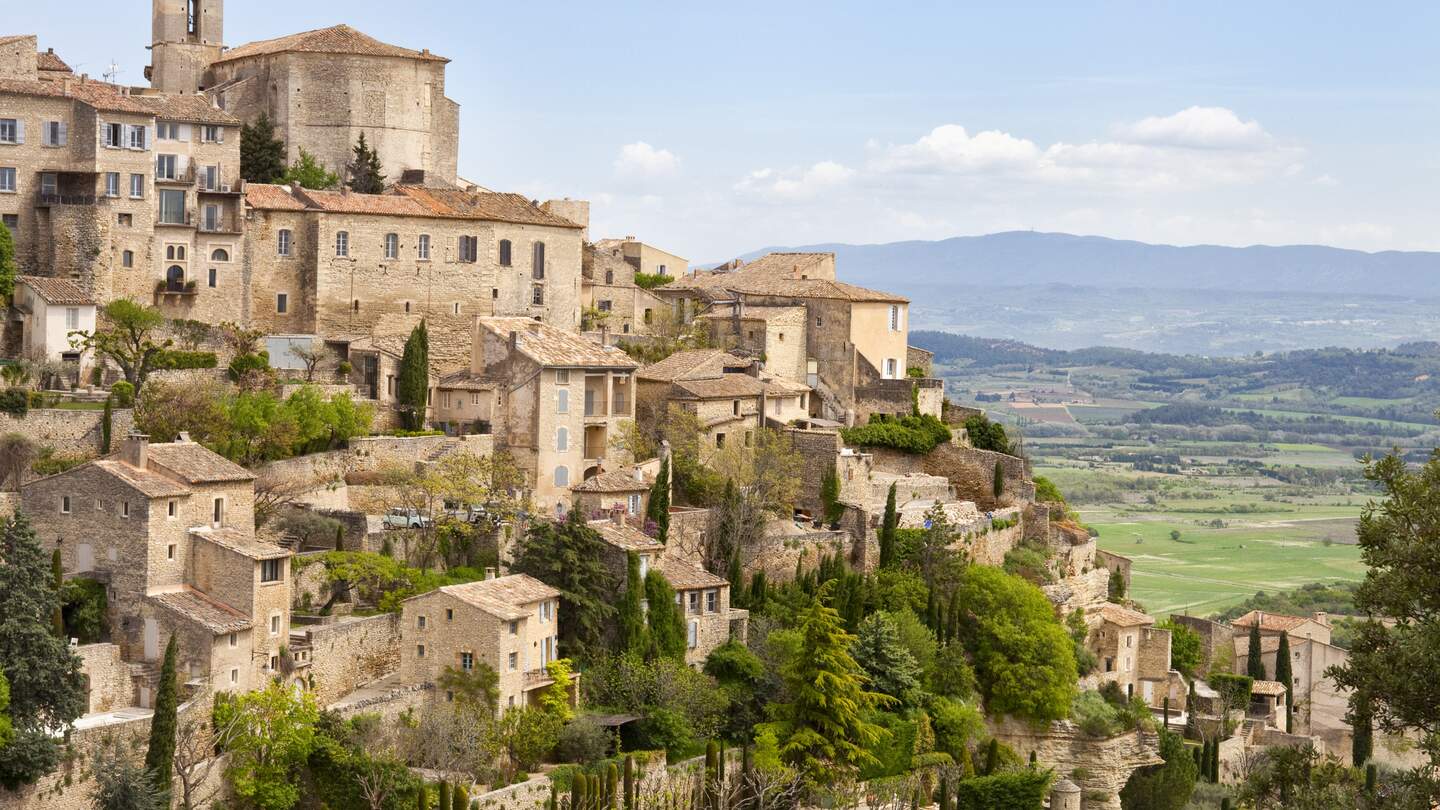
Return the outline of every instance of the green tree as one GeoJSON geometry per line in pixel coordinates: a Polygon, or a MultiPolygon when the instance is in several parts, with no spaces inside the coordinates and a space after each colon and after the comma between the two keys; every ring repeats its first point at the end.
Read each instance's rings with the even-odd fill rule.
{"type": "Polygon", "coordinates": [[[658,533],[655,538],[662,544],[667,543],[669,523],[670,495],[670,458],[662,458],[656,479],[651,488],[646,512],[646,516],[656,524],[658,533]]]}
{"type": "Polygon", "coordinates": [[[687,647],[687,633],[680,606],[676,604],[674,591],[663,574],[656,568],[651,568],[645,578],[649,647],[650,657],[663,656],[683,661],[687,647]]]}
{"type": "Polygon", "coordinates": [[[882,523],[879,532],[879,563],[881,568],[890,567],[895,561],[896,531],[898,524],[896,501],[896,485],[892,483],[888,492],[882,523]]]}
{"type": "Polygon", "coordinates": [[[563,723],[558,716],[534,707],[518,707],[502,713],[499,725],[499,738],[506,757],[505,771],[507,778],[513,778],[520,770],[533,770],[556,745],[563,723]]]}
{"type": "Polygon", "coordinates": [[[273,123],[267,114],[262,113],[253,125],[247,123],[242,126],[240,138],[240,171],[243,179],[252,183],[274,183],[285,175],[285,145],[275,134],[273,123]]]}
{"type": "Polygon", "coordinates": [[[572,691],[574,687],[574,679],[572,675],[572,662],[568,659],[562,658],[547,662],[545,669],[546,674],[553,682],[538,695],[538,703],[543,710],[559,718],[563,724],[575,718],[572,702],[572,691]]]}
{"type": "Polygon", "coordinates": [[[1267,678],[1263,657],[1259,622],[1258,618],[1249,631],[1246,674],[1253,680],[1266,680],[1267,678]]]}
{"type": "Polygon", "coordinates": [[[536,520],[516,551],[511,571],[527,574],[561,591],[562,606],[559,613],[558,636],[567,654],[583,658],[584,651],[602,649],[615,613],[612,601],[617,585],[611,572],[602,562],[605,546],[598,533],[587,525],[579,509],[572,509],[563,522],[536,520]]]}
{"type": "Polygon", "coordinates": [[[1286,702],[1285,724],[1284,729],[1287,733],[1292,733],[1293,715],[1293,680],[1290,647],[1287,633],[1282,631],[1278,645],[1275,670],[1275,680],[1284,685],[1286,702]]]}
{"type": "Polygon", "coordinates": [[[621,651],[643,656],[649,644],[645,612],[645,580],[640,574],[640,561],[637,553],[632,551],[627,553],[627,572],[625,586],[625,594],[619,612],[619,628],[621,651]]]}
{"type": "Polygon", "coordinates": [[[844,508],[839,502],[840,490],[840,482],[833,465],[825,473],[822,479],[821,490],[820,494],[823,506],[824,519],[827,524],[836,524],[843,514],[844,508]]]}
{"type": "Polygon", "coordinates": [[[121,370],[127,381],[134,385],[137,393],[173,343],[169,338],[162,339],[158,336],[167,323],[165,316],[153,307],[147,307],[125,298],[117,298],[100,309],[103,327],[99,326],[92,332],[77,331],[71,333],[72,341],[80,347],[94,352],[99,356],[115,363],[121,370]]]}
{"type": "Polygon", "coordinates": [[[105,399],[102,415],[101,430],[101,455],[108,455],[111,451],[113,424],[113,403],[114,397],[111,395],[105,399]]]}
{"type": "Polygon", "coordinates": [[[10,699],[9,683],[4,674],[0,671],[0,749],[4,749],[10,742],[13,737],[14,731],[13,724],[9,713],[10,699]]]}
{"type": "Polygon", "coordinates": [[[998,460],[995,463],[992,475],[992,496],[998,500],[1004,493],[1005,482],[1004,473],[1004,467],[1002,461],[998,460]]]}
{"type": "Polygon", "coordinates": [[[412,331],[405,344],[397,377],[397,397],[402,418],[407,428],[413,430],[422,429],[424,425],[429,386],[428,331],[423,319],[412,331]]]}
{"type": "Polygon", "coordinates": [[[85,695],[79,660],[64,639],[53,634],[52,614],[61,597],[55,589],[48,556],[44,553],[24,513],[18,512],[11,518],[0,521],[0,670],[10,686],[9,716],[14,733],[9,744],[0,749],[0,784],[11,789],[31,782],[54,769],[62,754],[62,741],[55,732],[67,729],[85,710],[85,695]]]}
{"type": "Polygon", "coordinates": [[[960,640],[973,662],[985,705],[992,714],[1011,714],[1040,723],[1065,718],[1075,695],[1077,674],[1073,642],[1042,591],[1031,583],[991,566],[970,566],[965,569],[957,585],[961,603],[960,640]]]}
{"type": "Polygon", "coordinates": [[[153,781],[157,794],[168,800],[170,793],[176,745],[177,715],[176,673],[178,650],[176,638],[172,635],[167,644],[163,660],[150,729],[149,742],[144,764],[153,781]]]}
{"type": "Polygon", "coordinates": [[[358,141],[352,148],[353,158],[346,168],[348,177],[347,184],[353,192],[369,194],[381,194],[384,190],[384,174],[377,150],[368,145],[363,130],[359,136],[358,141]]]}
{"type": "Polygon", "coordinates": [[[1198,768],[1180,736],[1167,731],[1161,730],[1160,754],[1165,764],[1140,769],[1133,773],[1120,793],[1123,810],[1182,810],[1188,803],[1198,777],[1198,768]]]}
{"type": "Polygon", "coordinates": [[[783,664],[781,674],[786,700],[770,704],[772,720],[758,727],[758,731],[774,733],[782,758],[810,782],[821,786],[855,773],[861,766],[879,762],[871,752],[889,733],[866,719],[870,712],[894,702],[889,696],[866,690],[866,675],[848,651],[855,637],[845,632],[840,616],[829,604],[832,583],[822,584],[815,600],[796,617],[801,640],[797,653],[783,664]]]}
{"type": "Polygon", "coordinates": [[[498,675],[491,666],[483,662],[476,662],[468,672],[448,665],[437,680],[437,687],[442,691],[454,694],[456,702],[463,708],[472,709],[486,716],[493,715],[497,707],[498,697],[498,675]]]}
{"type": "Polygon", "coordinates": [[[1356,767],[1364,766],[1370,759],[1373,753],[1373,723],[1371,701],[1362,693],[1356,692],[1351,695],[1346,720],[1352,727],[1352,764],[1356,767]]]}
{"type": "Polygon", "coordinates": [[[920,691],[922,670],[915,658],[901,640],[895,621],[885,611],[876,611],[860,622],[856,632],[856,639],[851,651],[855,660],[865,672],[874,691],[888,695],[902,705],[913,705],[920,691]]]}
{"type": "Polygon", "coordinates": [[[17,270],[13,237],[7,226],[0,222],[0,301],[8,302],[13,293],[17,270]]]}
{"type": "Polygon", "coordinates": [[[1124,601],[1127,589],[1126,580],[1120,568],[1112,569],[1108,582],[1107,591],[1107,600],[1114,603],[1120,603],[1124,601]]]}
{"type": "Polygon", "coordinates": [[[58,547],[52,551],[51,560],[51,577],[55,591],[60,597],[56,601],[51,614],[51,628],[56,636],[62,638],[68,638],[64,621],[63,604],[64,582],[62,559],[61,551],[58,547]]]}
{"type": "Polygon", "coordinates": [[[112,736],[104,740],[91,757],[91,769],[95,779],[91,792],[94,810],[160,810],[169,806],[164,794],[156,788],[149,772],[142,768],[118,736],[112,736]]]}
{"type": "Polygon", "coordinates": [[[304,189],[321,190],[332,189],[339,185],[339,177],[319,162],[317,158],[302,147],[298,151],[298,157],[284,172],[280,179],[281,184],[297,184],[304,189]]]}
{"type": "Polygon", "coordinates": [[[1171,667],[1189,678],[1200,672],[1204,663],[1201,659],[1203,654],[1202,641],[1198,633],[1189,627],[1168,618],[1156,624],[1157,628],[1167,630],[1171,633],[1171,667]]]}
{"type": "Polygon", "coordinates": [[[302,798],[296,771],[306,760],[315,742],[316,725],[320,717],[312,692],[295,690],[274,681],[262,690],[218,697],[214,708],[215,726],[228,730],[220,747],[231,755],[225,774],[235,795],[258,810],[289,810],[302,798]]]}

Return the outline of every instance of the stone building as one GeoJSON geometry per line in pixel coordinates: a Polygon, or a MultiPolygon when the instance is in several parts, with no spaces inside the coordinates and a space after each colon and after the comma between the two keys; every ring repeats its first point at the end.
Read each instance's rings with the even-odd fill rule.
{"type": "Polygon", "coordinates": [[[638,389],[637,416],[645,423],[661,420],[672,404],[698,417],[705,434],[702,445],[713,449],[723,447],[726,441],[740,441],[749,446],[756,430],[764,426],[780,426],[807,416],[808,387],[763,371],[755,360],[718,349],[701,349],[677,352],[662,360],[639,369],[636,374],[638,389]]]}
{"type": "Polygon", "coordinates": [[[1276,678],[1276,660],[1281,632],[1287,635],[1291,654],[1292,692],[1296,732],[1322,735],[1329,739],[1348,733],[1349,727],[1344,718],[1348,708],[1348,695],[1325,673],[1328,668],[1345,664],[1349,652],[1330,643],[1331,627],[1327,616],[1323,613],[1302,617],[1253,611],[1231,621],[1234,672],[1242,675],[1249,670],[1249,628],[1258,622],[1261,628],[1261,652],[1263,668],[1269,677],[1276,678]]]}
{"type": "Polygon", "coordinates": [[[575,507],[588,517],[595,517],[616,513],[637,518],[646,514],[648,508],[651,490],[658,474],[659,459],[652,459],[647,461],[602,472],[571,487],[575,507]]]}
{"type": "Polygon", "coordinates": [[[559,591],[528,575],[518,574],[495,578],[484,580],[449,586],[408,598],[402,603],[400,681],[409,684],[437,683],[447,668],[469,673],[480,663],[490,666],[498,677],[498,711],[533,704],[536,692],[554,683],[546,671],[546,664],[560,657],[557,644],[559,591]]]}
{"type": "Polygon", "coordinates": [[[581,303],[587,314],[586,330],[604,329],[612,334],[643,334],[648,332],[658,313],[668,312],[669,305],[652,292],[636,285],[635,278],[637,260],[633,263],[623,255],[621,247],[603,243],[585,245],[582,262],[581,303]]]}
{"type": "MultiPolygon", "coordinates": [[[[533,504],[542,512],[561,515],[571,507],[571,486],[601,473],[607,461],[623,464],[630,459],[616,457],[611,442],[623,422],[634,419],[635,396],[632,374],[637,365],[621,350],[600,345],[573,333],[524,317],[479,317],[474,319],[470,374],[502,382],[493,392],[495,449],[508,451],[531,484],[533,504]]],[[[442,387],[438,393],[442,398],[449,389],[442,387]]]]}
{"type": "Polygon", "coordinates": [[[764,370],[802,385],[808,378],[806,336],[807,310],[802,306],[751,306],[738,301],[730,306],[717,308],[698,316],[708,324],[711,337],[717,344],[730,346],[762,359],[764,370]]]}
{"type": "Polygon", "coordinates": [[[22,357],[81,363],[86,360],[83,352],[71,344],[69,334],[75,331],[94,331],[95,325],[96,301],[77,284],[69,280],[22,275],[17,277],[12,308],[21,321],[21,343],[18,351],[22,357]]]}
{"type": "MultiPolygon", "coordinates": [[[[1099,661],[1098,671],[1089,677],[1097,683],[1114,682],[1124,690],[1127,696],[1139,696],[1152,706],[1160,706],[1171,691],[1170,649],[1171,637],[1170,631],[1156,628],[1154,617],[1118,605],[1107,603],[1098,610],[1098,623],[1091,629],[1086,644],[1099,661]]],[[[1178,684],[1178,672],[1174,679],[1178,684]]]]}
{"type": "Polygon", "coordinates": [[[254,531],[254,475],[188,439],[152,446],[144,435],[131,434],[118,452],[28,484],[21,491],[21,503],[46,548],[59,548],[66,577],[90,577],[106,584],[109,632],[125,660],[135,665],[136,705],[149,706],[158,673],[158,660],[170,636],[178,638],[180,667],[189,681],[203,681],[214,690],[250,690],[282,672],[282,647],[288,642],[290,601],[289,550],[257,538],[254,531]]]}
{"type": "Polygon", "coordinates": [[[596,248],[603,250],[614,250],[636,272],[650,275],[678,277],[684,276],[688,269],[688,260],[675,254],[658,248],[638,240],[633,235],[622,238],[601,239],[596,242],[596,248]]]}
{"type": "MultiPolygon", "coordinates": [[[[244,239],[254,327],[271,334],[313,335],[338,344],[377,334],[405,335],[423,317],[430,328],[432,365],[440,373],[465,366],[469,359],[471,323],[475,315],[525,316],[571,332],[579,327],[581,226],[544,210],[520,195],[396,186],[389,194],[371,195],[252,183],[245,188],[249,215],[244,239]]],[[[365,386],[375,387],[382,380],[377,371],[354,364],[365,386]]]]}

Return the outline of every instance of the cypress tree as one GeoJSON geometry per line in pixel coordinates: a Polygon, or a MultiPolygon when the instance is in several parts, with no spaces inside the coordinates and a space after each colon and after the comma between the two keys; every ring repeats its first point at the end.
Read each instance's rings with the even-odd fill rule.
{"type": "Polygon", "coordinates": [[[1029,754],[1029,766],[1033,769],[1037,766],[1038,762],[1037,752],[1035,750],[1031,750],[1029,754]]]}
{"type": "Polygon", "coordinates": [[[429,810],[428,795],[427,786],[422,782],[418,783],[417,798],[417,810],[429,810]]]}
{"type": "Polygon", "coordinates": [[[442,810],[451,806],[450,793],[450,786],[448,781],[441,780],[438,786],[438,798],[437,807],[442,810]]]}
{"type": "Polygon", "coordinates": [[[1260,620],[1258,615],[1250,630],[1247,658],[1247,675],[1257,681],[1267,679],[1262,654],[1261,636],[1259,624],[1260,620]]]}
{"type": "Polygon", "coordinates": [[[423,429],[428,398],[428,332],[426,323],[423,319],[412,331],[405,344],[397,378],[397,397],[405,427],[410,430],[423,429]]]}
{"type": "Polygon", "coordinates": [[[759,569],[751,577],[749,592],[748,607],[754,611],[759,611],[764,608],[767,597],[767,581],[764,569],[759,569]]]}
{"type": "Polygon", "coordinates": [[[1001,461],[997,460],[994,467],[992,485],[992,494],[994,498],[998,499],[1004,494],[1004,469],[1001,461]]]}
{"type": "Polygon", "coordinates": [[[1227,797],[1223,797],[1221,803],[1221,810],[1231,810],[1232,806],[1232,802],[1231,798],[1227,797]]]}
{"type": "Polygon", "coordinates": [[[895,562],[895,537],[898,520],[896,505],[896,487],[893,482],[888,491],[885,509],[879,536],[879,542],[880,568],[888,567],[895,562]]]}
{"type": "Polygon", "coordinates": [[[828,524],[833,525],[837,523],[843,513],[843,507],[839,504],[840,483],[833,464],[825,473],[822,479],[821,490],[821,497],[824,514],[824,521],[828,524]]]}
{"type": "Polygon", "coordinates": [[[8,304],[13,294],[17,268],[14,243],[10,230],[4,223],[0,221],[0,301],[8,304]]]}
{"type": "Polygon", "coordinates": [[[960,780],[972,778],[976,775],[971,754],[968,746],[962,743],[959,749],[959,760],[957,764],[957,769],[960,780]]]}
{"type": "Polygon", "coordinates": [[[1185,736],[1192,738],[1198,736],[1198,722],[1197,718],[1198,702],[1196,686],[1196,679],[1192,677],[1189,684],[1189,688],[1186,706],[1186,723],[1185,736]]]}
{"type": "Polygon", "coordinates": [[[581,810],[585,807],[586,789],[586,779],[585,774],[576,772],[573,777],[571,791],[571,810],[581,810]]]}
{"type": "Polygon", "coordinates": [[[623,783],[624,789],[624,806],[625,810],[635,810],[635,769],[633,756],[627,755],[624,761],[623,783]]]}
{"type": "Polygon", "coordinates": [[[468,810],[469,804],[469,799],[468,788],[462,784],[456,784],[453,789],[452,796],[452,810],[468,810]]]}
{"type": "Polygon", "coordinates": [[[1351,710],[1349,720],[1353,729],[1352,744],[1352,763],[1356,768],[1364,765],[1373,755],[1373,726],[1371,702],[1364,692],[1354,692],[1351,698],[1351,710]]]}
{"type": "Polygon", "coordinates": [[[942,777],[939,785],[937,802],[938,810],[948,810],[949,806],[949,789],[948,780],[942,777]]]}
{"type": "Polygon", "coordinates": [[[101,455],[108,455],[111,451],[113,423],[113,396],[107,396],[102,413],[101,430],[101,455]]]}
{"type": "Polygon", "coordinates": [[[958,638],[960,610],[958,589],[952,592],[949,602],[944,637],[942,641],[946,643],[954,642],[958,638]]]}
{"type": "Polygon", "coordinates": [[[151,778],[157,792],[168,798],[171,788],[176,740],[177,714],[176,674],[178,650],[177,641],[172,634],[167,644],[163,660],[151,724],[148,748],[145,760],[145,767],[151,778]]]}
{"type": "Polygon", "coordinates": [[[745,600],[744,575],[737,549],[731,556],[728,568],[727,576],[730,586],[731,600],[735,607],[745,607],[745,600]]]}
{"type": "Polygon", "coordinates": [[[618,799],[617,793],[618,771],[617,767],[613,761],[607,765],[606,784],[606,799],[605,806],[611,810],[615,810],[618,799]]]}
{"type": "Polygon", "coordinates": [[[657,477],[651,488],[649,501],[647,505],[646,516],[656,524],[657,528],[656,540],[663,544],[667,542],[668,538],[670,499],[670,459],[666,457],[661,460],[657,477]]]}
{"type": "Polygon", "coordinates": [[[1170,706],[1170,701],[1168,696],[1163,698],[1162,715],[1163,718],[1162,729],[1168,732],[1169,728],[1170,706]]]}
{"type": "Polygon", "coordinates": [[[1219,748],[1221,740],[1217,739],[1212,743],[1212,749],[1210,765],[1210,778],[1212,783],[1219,784],[1220,762],[1220,753],[1219,748]]]}
{"type": "Polygon", "coordinates": [[[928,592],[926,614],[925,620],[928,627],[938,636],[941,632],[941,622],[939,616],[938,604],[935,590],[932,586],[928,592]]]}
{"type": "Polygon", "coordinates": [[[662,573],[653,567],[646,575],[645,586],[648,608],[647,616],[650,642],[649,647],[650,657],[669,657],[683,662],[687,645],[687,635],[684,620],[675,601],[675,593],[662,573]]]}
{"type": "Polygon", "coordinates": [[[1368,795],[1374,796],[1376,789],[1378,778],[1378,769],[1376,765],[1372,763],[1365,766],[1365,790],[1368,795]]]}
{"type": "Polygon", "coordinates": [[[1275,671],[1275,680],[1280,682],[1285,689],[1286,708],[1284,722],[1284,730],[1288,733],[1293,733],[1293,680],[1290,647],[1288,639],[1288,633],[1282,631],[1278,644],[1275,671]]]}
{"type": "Polygon", "coordinates": [[[285,145],[275,135],[274,126],[268,115],[262,113],[253,125],[249,124],[242,125],[240,148],[240,168],[242,179],[252,183],[272,183],[278,181],[285,173],[285,145]]]}
{"type": "Polygon", "coordinates": [[[335,551],[344,551],[344,529],[343,525],[337,525],[335,537],[335,551]]]}
{"type": "MultiPolygon", "coordinates": [[[[51,564],[51,574],[54,588],[57,596],[63,593],[63,586],[64,582],[61,552],[58,547],[52,551],[51,564]]],[[[52,630],[57,637],[63,639],[67,639],[63,616],[63,610],[61,600],[57,598],[51,611],[51,622],[52,630]]]]}
{"type": "Polygon", "coordinates": [[[552,780],[550,792],[547,804],[547,810],[559,810],[557,790],[556,785],[552,780]]]}
{"type": "Polygon", "coordinates": [[[645,597],[645,583],[640,574],[640,561],[637,553],[632,551],[627,553],[627,572],[624,597],[619,614],[619,624],[622,650],[642,656],[648,648],[646,618],[643,604],[645,597]]]}
{"type": "Polygon", "coordinates": [[[988,745],[986,757],[984,776],[992,776],[996,771],[999,757],[998,738],[991,737],[988,745]]]}

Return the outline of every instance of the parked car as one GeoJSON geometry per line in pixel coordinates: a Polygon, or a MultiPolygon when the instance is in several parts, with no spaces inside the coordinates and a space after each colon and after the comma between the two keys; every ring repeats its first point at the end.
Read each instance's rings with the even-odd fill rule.
{"type": "Polygon", "coordinates": [[[430,517],[413,508],[391,508],[383,518],[385,528],[428,528],[432,522],[430,517]]]}

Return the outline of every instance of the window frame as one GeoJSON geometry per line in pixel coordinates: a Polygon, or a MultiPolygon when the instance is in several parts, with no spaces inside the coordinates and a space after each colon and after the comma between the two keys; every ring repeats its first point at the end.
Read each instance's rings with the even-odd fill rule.
{"type": "Polygon", "coordinates": [[[398,258],[399,248],[399,238],[397,233],[391,232],[384,235],[384,258],[388,260],[394,260],[398,258]]]}
{"type": "Polygon", "coordinates": [[[348,240],[349,234],[347,230],[337,230],[335,233],[335,256],[338,258],[349,258],[348,240]]]}
{"type": "Polygon", "coordinates": [[[293,230],[286,228],[277,229],[277,240],[276,244],[277,252],[277,256],[289,258],[293,254],[293,230]]]}

